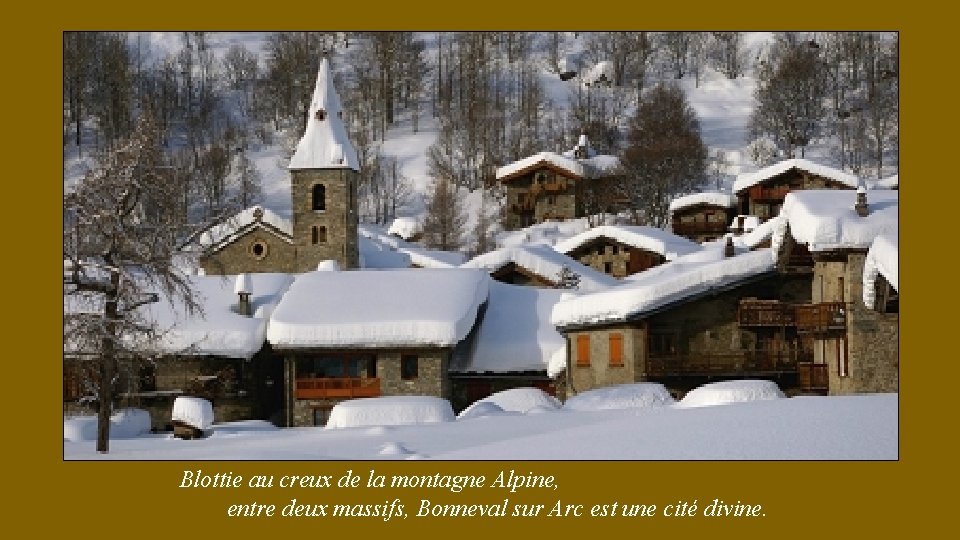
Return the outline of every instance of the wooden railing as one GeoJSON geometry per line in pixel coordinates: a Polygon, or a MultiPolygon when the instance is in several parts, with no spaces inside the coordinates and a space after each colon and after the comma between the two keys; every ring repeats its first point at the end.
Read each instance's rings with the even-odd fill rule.
{"type": "Polygon", "coordinates": [[[655,376],[704,375],[753,375],[787,373],[793,373],[797,370],[798,361],[812,359],[811,352],[792,350],[778,351],[754,350],[723,353],[691,353],[683,355],[671,355],[651,356],[648,361],[646,370],[648,375],[655,376]]]}
{"type": "Polygon", "coordinates": [[[828,375],[827,364],[817,364],[810,362],[801,362],[797,363],[798,385],[802,390],[828,390],[828,375]]]}
{"type": "Polygon", "coordinates": [[[790,188],[786,186],[766,187],[761,185],[757,185],[749,188],[749,198],[754,201],[777,201],[785,199],[786,194],[790,192],[790,188]]]}
{"type": "Polygon", "coordinates": [[[381,395],[379,378],[296,378],[295,397],[300,399],[349,398],[366,397],[376,397],[381,395]]]}
{"type": "Polygon", "coordinates": [[[761,300],[745,299],[740,302],[738,309],[738,326],[792,326],[796,325],[795,305],[786,304],[776,300],[761,300]]]}
{"type": "Polygon", "coordinates": [[[846,329],[846,305],[842,302],[826,302],[813,304],[796,305],[796,325],[799,332],[817,332],[840,331],[846,329]]]}
{"type": "Polygon", "coordinates": [[[727,224],[723,222],[675,222],[672,223],[672,229],[675,234],[689,234],[712,233],[721,233],[727,231],[727,224]]]}

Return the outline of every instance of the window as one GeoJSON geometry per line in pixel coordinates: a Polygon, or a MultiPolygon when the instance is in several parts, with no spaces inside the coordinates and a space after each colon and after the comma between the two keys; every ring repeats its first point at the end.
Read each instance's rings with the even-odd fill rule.
{"type": "Polygon", "coordinates": [[[838,365],[838,377],[849,377],[849,368],[847,354],[847,343],[845,338],[840,338],[836,340],[836,350],[838,365]]]}
{"type": "Polygon", "coordinates": [[[401,378],[404,380],[412,380],[418,378],[418,359],[417,355],[401,355],[401,378]]]}
{"type": "Polygon", "coordinates": [[[312,209],[316,211],[325,211],[325,186],[322,184],[317,184],[313,186],[312,193],[312,209]]]}
{"type": "Polygon", "coordinates": [[[604,272],[607,274],[611,274],[613,273],[612,264],[611,262],[605,262],[604,265],[604,272]]]}
{"type": "Polygon", "coordinates": [[[623,350],[623,335],[620,333],[611,333],[609,336],[609,365],[613,367],[621,367],[624,365],[623,350]]]}
{"type": "Polygon", "coordinates": [[[327,234],[325,226],[312,226],[312,244],[327,243],[327,234]]]}
{"type": "Polygon", "coordinates": [[[321,407],[316,407],[312,409],[313,415],[313,426],[325,426],[329,418],[332,407],[326,406],[321,407]]]}
{"type": "Polygon", "coordinates": [[[319,121],[323,121],[325,119],[326,115],[325,111],[322,109],[318,109],[315,114],[315,118],[319,121]]]}
{"type": "Polygon", "coordinates": [[[590,336],[587,334],[577,336],[577,366],[588,367],[590,366],[590,336]]]}
{"type": "Polygon", "coordinates": [[[255,259],[260,260],[264,259],[268,253],[268,247],[266,243],[260,240],[256,240],[250,245],[249,252],[255,259]]]}

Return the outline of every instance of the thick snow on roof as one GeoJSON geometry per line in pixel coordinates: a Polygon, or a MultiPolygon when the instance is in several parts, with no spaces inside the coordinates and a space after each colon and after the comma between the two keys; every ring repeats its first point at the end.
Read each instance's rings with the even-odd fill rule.
{"type": "MultiPolygon", "coordinates": [[[[734,237],[735,243],[752,248],[771,238],[775,230],[782,225],[783,218],[779,215],[758,225],[754,223],[753,226],[748,228],[745,219],[744,228],[750,231],[740,236],[734,237]]],[[[747,216],[756,220],[755,216],[747,216]]]]}
{"type": "Polygon", "coordinates": [[[599,238],[607,238],[634,247],[661,254],[668,260],[701,250],[700,245],[687,239],[657,228],[645,226],[604,225],[590,229],[573,237],[558,243],[554,246],[555,250],[562,253],[569,253],[599,238]]]}
{"type": "Polygon", "coordinates": [[[254,206],[243,210],[226,220],[203,231],[194,242],[203,249],[221,245],[232,241],[244,234],[252,228],[265,225],[278,231],[286,240],[291,241],[293,227],[290,221],[281,217],[269,209],[259,206],[254,206]]]}
{"type": "Polygon", "coordinates": [[[638,383],[624,384],[594,389],[579,393],[567,399],[563,406],[563,409],[584,411],[657,407],[673,405],[676,401],[662,383],[642,382],[638,383]]]}
{"type": "Polygon", "coordinates": [[[199,429],[204,430],[209,429],[214,424],[214,410],[211,402],[204,398],[184,396],[180,396],[175,399],[173,405],[171,419],[174,421],[179,421],[199,429]]]}
{"type": "Polygon", "coordinates": [[[582,264],[578,261],[543,244],[531,244],[499,249],[494,251],[479,255],[460,266],[466,268],[483,268],[491,272],[495,271],[509,264],[513,263],[549,280],[556,282],[561,269],[565,266],[580,276],[580,290],[587,291],[594,291],[601,290],[620,284],[617,279],[582,264]]]}
{"type": "Polygon", "coordinates": [[[370,269],[405,268],[411,267],[411,260],[409,255],[399,252],[393,247],[383,244],[374,239],[365,236],[361,234],[358,239],[359,248],[360,264],[361,268],[370,269]]]}
{"type": "Polygon", "coordinates": [[[799,158],[782,161],[752,173],[744,173],[739,175],[733,185],[733,192],[737,193],[745,189],[795,168],[806,171],[813,174],[840,182],[856,189],[859,181],[857,177],[836,169],[799,158]]]}
{"type": "Polygon", "coordinates": [[[789,193],[779,214],[785,218],[775,226],[772,241],[773,248],[780,248],[788,225],[791,236],[797,241],[808,245],[810,251],[822,251],[836,249],[867,249],[877,236],[887,234],[897,235],[898,229],[898,192],[893,190],[871,190],[866,192],[870,215],[859,217],[854,209],[857,192],[844,190],[806,190],[789,193]]]}
{"type": "Polygon", "coordinates": [[[179,304],[172,304],[165,300],[145,306],[141,309],[148,320],[155,321],[161,333],[156,345],[161,352],[169,354],[202,355],[212,355],[236,358],[250,358],[261,349],[266,337],[266,329],[271,312],[294,279],[290,274],[256,273],[248,275],[251,296],[250,301],[253,315],[249,317],[240,314],[235,310],[239,297],[234,291],[237,278],[233,276],[193,276],[189,278],[202,312],[189,313],[179,304]]]}
{"type": "Polygon", "coordinates": [[[671,201],[669,211],[671,212],[699,205],[709,205],[730,208],[735,206],[737,201],[736,197],[729,193],[715,192],[702,192],[679,197],[671,201]]]}
{"type": "Polygon", "coordinates": [[[477,373],[489,372],[500,373],[546,370],[552,357],[559,352],[565,354],[565,340],[550,323],[550,313],[562,294],[562,290],[537,288],[505,284],[493,281],[490,285],[488,303],[482,320],[475,335],[470,351],[464,357],[456,359],[450,367],[450,372],[477,373]]]}
{"type": "Polygon", "coordinates": [[[405,240],[408,240],[420,231],[420,223],[416,218],[410,217],[397,217],[392,222],[386,233],[389,234],[394,234],[405,240]]]}
{"type": "Polygon", "coordinates": [[[872,189],[895,189],[899,187],[898,175],[894,175],[892,176],[870,182],[869,186],[871,190],[872,189]]]}
{"type": "Polygon", "coordinates": [[[585,231],[591,227],[586,217],[558,222],[546,222],[532,225],[528,227],[513,231],[505,231],[496,235],[496,242],[499,247],[507,247],[533,243],[544,243],[552,245],[585,231]]]}
{"type": "Polygon", "coordinates": [[[336,91],[328,60],[324,58],[320,62],[314,93],[310,104],[307,125],[303,136],[298,143],[296,150],[290,161],[288,169],[307,169],[348,168],[359,171],[359,162],[356,151],[349,139],[341,117],[342,111],[339,97],[336,91]]]}
{"type": "Polygon", "coordinates": [[[442,398],[426,396],[390,396],[384,397],[355,399],[342,402],[334,406],[326,425],[326,429],[378,426],[387,426],[430,423],[453,421],[455,417],[450,402],[442,398]]]}
{"type": "Polygon", "coordinates": [[[527,157],[497,169],[496,174],[496,179],[501,180],[512,176],[538,164],[548,164],[568,172],[575,177],[582,178],[586,176],[583,165],[577,160],[572,158],[568,158],[553,152],[543,152],[527,157]]]}
{"type": "Polygon", "coordinates": [[[773,270],[775,261],[769,248],[744,253],[730,257],[724,257],[721,244],[707,246],[701,251],[637,274],[621,286],[602,292],[567,297],[558,302],[552,313],[551,322],[559,327],[620,321],[637,316],[691,296],[709,292],[773,270]]]}
{"type": "Polygon", "coordinates": [[[894,234],[885,234],[877,237],[871,245],[866,257],[863,273],[863,285],[862,289],[864,305],[873,310],[875,302],[875,283],[878,276],[882,275],[890,285],[899,291],[899,269],[899,259],[898,236],[894,234]]]}
{"type": "Polygon", "coordinates": [[[474,326],[480,306],[487,298],[489,277],[482,272],[470,269],[405,269],[377,271],[312,272],[299,275],[271,317],[267,337],[272,345],[282,347],[348,347],[451,346],[461,341],[474,326]]]}
{"type": "MultiPolygon", "coordinates": [[[[409,263],[402,267],[408,267],[412,264],[424,268],[453,268],[459,266],[467,259],[463,253],[428,249],[417,244],[408,242],[398,237],[383,233],[378,227],[369,225],[360,225],[359,232],[361,238],[367,238],[380,246],[381,250],[392,250],[409,258],[409,263]]],[[[363,250],[361,241],[361,251],[363,250]]]]}
{"type": "Polygon", "coordinates": [[[582,80],[584,84],[594,84],[604,79],[611,84],[613,83],[615,71],[613,61],[605,60],[599,62],[588,69],[586,71],[582,76],[582,80]]]}
{"type": "Polygon", "coordinates": [[[687,393],[677,406],[682,408],[711,406],[754,401],[777,399],[786,397],[775,382],[764,380],[731,380],[706,384],[696,388],[687,393]]]}

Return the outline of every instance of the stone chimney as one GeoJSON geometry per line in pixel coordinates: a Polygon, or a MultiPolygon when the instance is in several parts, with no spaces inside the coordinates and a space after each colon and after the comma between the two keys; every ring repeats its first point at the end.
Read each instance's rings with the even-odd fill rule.
{"type": "Polygon", "coordinates": [[[252,281],[249,274],[241,274],[237,276],[235,284],[235,292],[239,297],[237,308],[237,312],[242,315],[249,317],[252,316],[252,308],[250,300],[250,297],[252,293],[252,281]]]}
{"type": "Polygon", "coordinates": [[[866,189],[862,182],[858,186],[857,191],[855,209],[858,216],[865,217],[869,214],[869,207],[867,201],[866,189]]]}
{"type": "Polygon", "coordinates": [[[735,252],[733,242],[733,237],[727,234],[726,239],[724,246],[724,257],[731,257],[735,255],[735,252]]]}

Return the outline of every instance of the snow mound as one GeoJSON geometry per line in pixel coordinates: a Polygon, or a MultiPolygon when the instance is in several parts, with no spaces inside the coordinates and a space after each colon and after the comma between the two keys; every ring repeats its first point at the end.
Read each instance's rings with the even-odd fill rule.
{"type": "Polygon", "coordinates": [[[408,217],[396,217],[393,221],[387,231],[387,234],[392,234],[398,236],[403,239],[408,241],[419,233],[420,225],[416,218],[408,217]]]}
{"type": "Polygon", "coordinates": [[[734,380],[707,384],[691,390],[676,406],[681,407],[701,407],[743,402],[778,399],[786,397],[774,382],[765,380],[734,380]]]}
{"type": "Polygon", "coordinates": [[[340,266],[336,260],[324,260],[319,262],[317,267],[317,271],[340,271],[340,266]]]}
{"type": "Polygon", "coordinates": [[[350,400],[339,403],[332,409],[326,428],[331,429],[357,427],[432,423],[452,421],[455,417],[449,401],[441,398],[425,396],[391,396],[387,397],[367,398],[350,400]]]}
{"type": "MultiPolygon", "coordinates": [[[[148,411],[141,409],[128,408],[117,411],[110,419],[110,439],[121,439],[134,438],[150,432],[151,428],[151,419],[148,411]]],[[[64,419],[64,439],[73,442],[96,440],[98,421],[97,416],[81,416],[64,419]]]]}
{"type": "Polygon", "coordinates": [[[461,412],[461,418],[473,414],[472,410],[477,407],[487,407],[487,403],[495,405],[504,411],[511,411],[525,413],[539,406],[556,409],[561,408],[561,403],[554,397],[537,388],[528,387],[509,389],[495,393],[472,404],[461,412]]]}
{"type": "Polygon", "coordinates": [[[500,406],[492,402],[479,401],[461,412],[457,418],[461,420],[466,419],[501,415],[507,413],[500,406]]]}
{"type": "Polygon", "coordinates": [[[208,429],[213,425],[214,419],[214,415],[212,403],[208,400],[202,398],[186,396],[179,396],[174,401],[171,419],[174,421],[179,421],[198,429],[204,430],[208,429]]]}
{"type": "Polygon", "coordinates": [[[635,383],[633,384],[625,384],[585,391],[569,398],[563,405],[564,409],[580,411],[643,408],[656,407],[672,405],[675,401],[666,388],[661,383],[635,383]]]}
{"type": "Polygon", "coordinates": [[[380,455],[390,456],[409,455],[413,453],[412,451],[405,447],[402,443],[396,442],[386,442],[381,448],[379,452],[380,455]]]}

